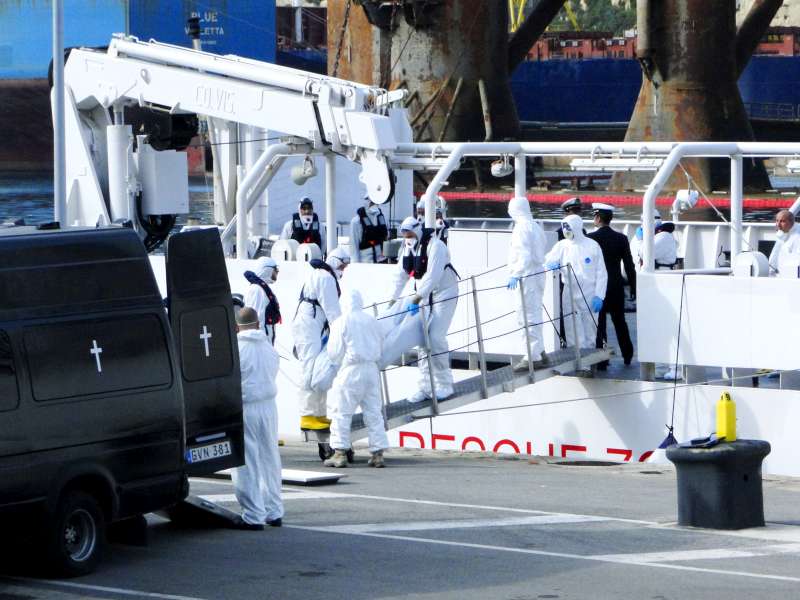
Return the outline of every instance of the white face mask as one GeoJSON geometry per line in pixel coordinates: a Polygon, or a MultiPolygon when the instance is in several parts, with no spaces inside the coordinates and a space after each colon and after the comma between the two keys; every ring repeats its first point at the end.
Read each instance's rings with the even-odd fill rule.
{"type": "Polygon", "coordinates": [[[373,206],[368,207],[367,212],[372,215],[376,215],[380,213],[380,208],[377,206],[373,205],[373,206]]]}
{"type": "Polygon", "coordinates": [[[784,241],[787,237],[787,233],[777,228],[776,233],[776,238],[780,241],[784,241]]]}
{"type": "Polygon", "coordinates": [[[570,226],[566,224],[562,224],[562,231],[565,239],[572,240],[574,236],[574,234],[570,226]]]}
{"type": "Polygon", "coordinates": [[[414,245],[415,247],[417,241],[416,238],[404,238],[404,242],[407,248],[414,248],[414,245]]]}
{"type": "Polygon", "coordinates": [[[300,216],[301,222],[305,225],[310,225],[313,221],[313,215],[302,215],[300,216]]]}

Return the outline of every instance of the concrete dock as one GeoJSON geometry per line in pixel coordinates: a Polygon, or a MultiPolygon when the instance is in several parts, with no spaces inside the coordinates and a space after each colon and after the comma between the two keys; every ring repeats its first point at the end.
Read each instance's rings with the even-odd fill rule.
{"type": "MultiPolygon", "coordinates": [[[[352,599],[395,598],[522,599],[610,598],[792,598],[800,587],[800,517],[800,480],[767,478],[764,483],[767,528],[730,532],[677,528],[676,478],[673,469],[644,464],[617,466],[575,466],[533,457],[500,457],[480,454],[462,455],[444,452],[396,450],[387,453],[387,469],[377,470],[366,467],[367,452],[357,449],[356,464],[339,472],[346,475],[337,485],[321,487],[285,486],[285,526],[260,532],[180,529],[156,516],[149,516],[148,547],[114,545],[95,574],[68,582],[34,578],[30,559],[4,560],[0,591],[2,599],[153,598],[170,599],[311,598],[352,599]]],[[[285,468],[321,471],[315,445],[289,444],[281,449],[285,468]]],[[[236,510],[232,484],[226,479],[192,481],[192,491],[236,510]]]]}

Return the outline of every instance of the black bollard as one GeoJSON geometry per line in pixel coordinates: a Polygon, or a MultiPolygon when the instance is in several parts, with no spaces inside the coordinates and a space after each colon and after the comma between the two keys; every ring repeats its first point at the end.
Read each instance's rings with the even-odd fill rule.
{"type": "Polygon", "coordinates": [[[709,448],[670,446],[666,451],[667,458],[676,465],[678,488],[678,525],[728,530],[764,526],[764,518],[761,471],[761,463],[771,450],[769,442],[758,440],[738,440],[728,443],[724,442],[709,448]]]}

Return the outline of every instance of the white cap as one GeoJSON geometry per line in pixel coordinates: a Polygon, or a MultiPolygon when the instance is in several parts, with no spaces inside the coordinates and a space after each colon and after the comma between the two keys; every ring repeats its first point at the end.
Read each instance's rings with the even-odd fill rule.
{"type": "Polygon", "coordinates": [[[614,212],[615,210],[614,206],[608,204],[602,203],[592,203],[592,209],[597,211],[601,211],[599,210],[614,212]]]}

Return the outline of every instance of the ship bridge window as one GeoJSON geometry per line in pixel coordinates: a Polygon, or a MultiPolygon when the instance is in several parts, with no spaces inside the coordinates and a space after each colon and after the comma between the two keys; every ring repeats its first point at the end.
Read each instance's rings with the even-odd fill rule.
{"type": "Polygon", "coordinates": [[[113,319],[71,321],[25,328],[24,341],[29,364],[33,396],[36,401],[46,401],[115,392],[134,391],[168,385],[172,382],[172,371],[163,328],[158,316],[146,315],[123,316],[113,319]]]}
{"type": "Polygon", "coordinates": [[[0,411],[6,411],[16,409],[19,403],[19,396],[16,370],[9,335],[4,331],[0,330],[0,411]]]}

